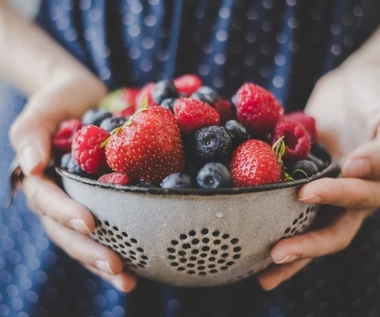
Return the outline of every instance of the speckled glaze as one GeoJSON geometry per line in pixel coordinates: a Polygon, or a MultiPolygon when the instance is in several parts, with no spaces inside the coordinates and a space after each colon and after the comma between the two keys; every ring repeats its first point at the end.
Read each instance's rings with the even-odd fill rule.
{"type": "Polygon", "coordinates": [[[243,279],[256,273],[272,263],[269,254],[270,249],[279,239],[306,231],[315,216],[318,206],[301,204],[297,199],[296,193],[301,185],[320,177],[335,177],[340,173],[337,165],[331,165],[325,171],[306,180],[247,188],[219,190],[204,190],[196,189],[180,190],[148,189],[104,184],[88,179],[81,178],[61,170],[57,171],[62,177],[63,185],[69,196],[90,209],[97,218],[97,228],[93,235],[95,239],[119,253],[125,261],[125,268],[148,278],[169,284],[180,286],[211,286],[230,283],[243,279]]]}

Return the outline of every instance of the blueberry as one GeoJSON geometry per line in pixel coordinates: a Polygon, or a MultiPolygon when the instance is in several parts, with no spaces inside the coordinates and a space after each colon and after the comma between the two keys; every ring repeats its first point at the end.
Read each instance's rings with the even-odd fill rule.
{"type": "Polygon", "coordinates": [[[311,149],[311,153],[318,158],[329,164],[330,164],[331,160],[331,157],[325,147],[317,143],[313,143],[311,149]]]}
{"type": "Polygon", "coordinates": [[[326,165],[322,160],[311,154],[309,154],[307,158],[307,160],[308,160],[314,163],[317,167],[319,171],[325,170],[323,169],[327,166],[326,165]]]}
{"type": "Polygon", "coordinates": [[[246,128],[241,124],[235,120],[230,120],[225,123],[225,128],[226,130],[229,134],[232,140],[233,147],[237,147],[238,146],[245,141],[249,139],[249,135],[246,128]]]}
{"type": "Polygon", "coordinates": [[[202,86],[196,91],[209,96],[213,101],[214,102],[220,99],[220,97],[218,93],[213,89],[207,86],[202,86]]]}
{"type": "Polygon", "coordinates": [[[68,166],[72,157],[71,153],[66,153],[68,154],[64,154],[61,159],[61,168],[65,169],[66,171],[68,168],[68,166]]]}
{"type": "Polygon", "coordinates": [[[231,101],[234,106],[236,105],[237,98],[236,94],[231,97],[231,101]]]}
{"type": "Polygon", "coordinates": [[[232,153],[232,141],[230,136],[226,130],[222,127],[218,126],[210,126],[199,129],[195,135],[196,157],[197,163],[204,165],[205,163],[214,162],[227,163],[229,160],[232,153]]]}
{"type": "Polygon", "coordinates": [[[174,112],[173,108],[174,106],[174,104],[177,99],[175,98],[167,98],[163,100],[160,104],[160,106],[171,111],[172,112],[174,112]]]}
{"type": "Polygon", "coordinates": [[[104,119],[112,117],[112,114],[106,110],[101,108],[99,109],[91,109],[89,110],[83,115],[82,120],[83,125],[94,125],[99,126],[104,119]]]}
{"type": "Polygon", "coordinates": [[[108,131],[108,132],[112,132],[115,129],[121,126],[125,123],[126,120],[124,118],[120,117],[110,117],[112,118],[107,118],[102,121],[100,125],[100,127],[108,131]]]}
{"type": "Polygon", "coordinates": [[[289,172],[290,176],[296,180],[301,179],[312,176],[319,172],[317,167],[313,162],[306,160],[302,160],[295,163],[290,167],[289,172]]]}
{"type": "Polygon", "coordinates": [[[162,181],[161,186],[163,188],[193,188],[193,185],[190,176],[183,174],[179,173],[175,173],[168,176],[162,181]]]}
{"type": "Polygon", "coordinates": [[[224,165],[220,163],[213,162],[207,164],[200,169],[197,176],[197,183],[200,188],[228,188],[232,187],[232,178],[230,173],[224,165]]]}
{"type": "Polygon", "coordinates": [[[199,100],[208,104],[211,106],[214,106],[214,102],[210,97],[209,95],[205,95],[200,92],[196,92],[191,95],[191,98],[198,100],[199,100]]]}
{"type": "Polygon", "coordinates": [[[154,184],[147,182],[142,181],[138,183],[137,182],[136,186],[142,188],[156,188],[156,186],[154,184]]]}
{"type": "Polygon", "coordinates": [[[165,99],[170,98],[177,98],[178,96],[178,92],[176,88],[173,83],[166,80],[163,80],[156,83],[152,90],[152,96],[154,101],[159,104],[165,99]]]}
{"type": "Polygon", "coordinates": [[[88,174],[78,166],[73,158],[71,158],[68,164],[67,169],[68,172],[71,173],[75,174],[79,176],[88,176],[88,174]]]}

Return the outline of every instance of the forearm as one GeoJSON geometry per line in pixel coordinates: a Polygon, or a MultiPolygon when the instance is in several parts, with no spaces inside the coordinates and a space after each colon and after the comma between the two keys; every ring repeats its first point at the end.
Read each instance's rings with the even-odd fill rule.
{"type": "Polygon", "coordinates": [[[42,90],[52,84],[66,83],[70,81],[83,83],[80,89],[86,90],[87,88],[100,96],[104,95],[106,90],[104,85],[83,66],[61,47],[42,30],[37,26],[31,22],[26,20],[21,17],[6,5],[4,0],[0,0],[0,76],[4,78],[23,92],[25,95],[30,96],[37,92],[42,90]]]}

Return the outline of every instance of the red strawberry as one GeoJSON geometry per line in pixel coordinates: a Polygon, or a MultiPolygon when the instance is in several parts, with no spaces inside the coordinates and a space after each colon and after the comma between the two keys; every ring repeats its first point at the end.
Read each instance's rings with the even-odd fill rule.
{"type": "Polygon", "coordinates": [[[137,111],[142,106],[145,99],[146,98],[148,106],[154,104],[154,103],[151,92],[156,83],[150,82],[143,86],[142,89],[137,93],[136,98],[136,103],[135,103],[137,111]]]}
{"type": "Polygon", "coordinates": [[[299,123],[303,126],[309,135],[311,142],[314,143],[317,139],[317,132],[315,119],[312,117],[307,115],[302,111],[296,111],[285,116],[286,119],[298,122],[299,123]]]}
{"type": "Polygon", "coordinates": [[[198,76],[191,74],[186,74],[174,80],[174,84],[177,89],[179,93],[189,96],[195,92],[202,86],[202,82],[200,78],[198,76]]]}
{"type": "Polygon", "coordinates": [[[89,126],[82,127],[75,135],[72,147],[72,154],[73,158],[79,167],[85,171],[90,174],[97,174],[107,169],[107,167],[104,148],[100,145],[111,135],[107,131],[96,126],[92,125],[87,125],[89,126]]]}
{"type": "Polygon", "coordinates": [[[226,99],[222,99],[215,101],[214,106],[215,110],[216,109],[220,116],[222,124],[229,120],[231,120],[235,118],[235,116],[234,109],[233,109],[231,101],[226,99]]]}
{"type": "Polygon", "coordinates": [[[110,174],[105,174],[101,176],[98,180],[98,181],[106,183],[122,185],[127,185],[129,182],[130,181],[127,175],[118,173],[108,173],[110,174]]]}
{"type": "Polygon", "coordinates": [[[119,173],[126,174],[141,181],[159,183],[170,174],[182,171],[184,166],[184,155],[181,137],[179,129],[173,114],[168,110],[159,106],[154,105],[136,113],[130,120],[111,136],[106,147],[106,154],[108,165],[115,171],[119,173]]]}
{"type": "Polygon", "coordinates": [[[220,116],[216,110],[207,104],[201,101],[190,98],[180,98],[175,102],[174,107],[174,114],[177,120],[181,132],[188,133],[194,133],[198,130],[203,127],[215,125],[220,125],[220,116]]]}
{"type": "Polygon", "coordinates": [[[247,141],[242,144],[234,151],[230,166],[231,173],[235,186],[240,187],[246,187],[258,185],[276,183],[281,181],[282,172],[282,168],[278,161],[276,155],[268,144],[262,141],[253,139],[247,141]]]}
{"type": "Polygon", "coordinates": [[[141,89],[137,88],[125,88],[123,94],[123,98],[126,103],[126,107],[122,110],[121,111],[113,112],[113,116],[122,117],[128,117],[134,114],[136,109],[136,98],[141,89]]]}
{"type": "Polygon", "coordinates": [[[293,162],[306,159],[310,152],[311,146],[310,138],[308,134],[304,128],[300,123],[293,121],[283,119],[278,122],[274,128],[272,139],[272,142],[275,143],[279,138],[283,137],[283,140],[286,146],[284,157],[284,161],[293,162]]]}
{"type": "Polygon", "coordinates": [[[250,83],[245,83],[238,91],[236,95],[236,101],[237,117],[240,122],[251,129],[253,132],[262,134],[271,132],[277,121],[282,117],[283,109],[278,101],[272,93],[261,87],[250,83]]]}
{"type": "Polygon", "coordinates": [[[56,150],[61,154],[69,153],[71,151],[72,143],[75,134],[82,126],[82,124],[80,120],[76,119],[72,119],[72,120],[63,121],[60,125],[56,134],[53,139],[53,145],[56,150]]]}

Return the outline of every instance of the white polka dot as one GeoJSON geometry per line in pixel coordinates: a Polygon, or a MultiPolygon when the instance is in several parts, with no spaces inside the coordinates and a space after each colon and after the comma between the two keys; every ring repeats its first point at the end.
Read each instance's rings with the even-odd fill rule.
{"type": "Polygon", "coordinates": [[[149,72],[152,68],[152,62],[149,60],[146,59],[141,62],[140,67],[144,72],[149,72]]]}
{"type": "Polygon", "coordinates": [[[274,87],[278,88],[282,88],[284,84],[284,78],[281,76],[276,76],[274,77],[272,82],[273,82],[274,87]]]}
{"type": "Polygon", "coordinates": [[[193,13],[193,14],[196,19],[201,19],[204,15],[205,13],[203,8],[202,8],[199,7],[195,9],[193,13]]]}
{"type": "Polygon", "coordinates": [[[263,21],[263,22],[261,26],[263,30],[263,31],[268,32],[272,31],[272,23],[269,21],[263,21]]]}
{"type": "Polygon", "coordinates": [[[224,54],[220,53],[219,53],[215,55],[214,60],[217,65],[221,65],[225,64],[226,60],[226,58],[224,54]]]}
{"type": "Polygon", "coordinates": [[[132,25],[128,27],[128,32],[131,37],[135,37],[139,36],[139,35],[141,31],[140,27],[137,25],[132,25]]]}
{"type": "Polygon", "coordinates": [[[0,316],[9,316],[9,309],[8,307],[4,305],[0,305],[0,316]]]}
{"type": "Polygon", "coordinates": [[[228,19],[230,17],[231,13],[230,9],[226,8],[227,7],[222,7],[219,11],[219,16],[223,19],[228,19]]]}
{"type": "Polygon", "coordinates": [[[40,267],[40,261],[39,259],[35,257],[32,257],[28,259],[27,263],[28,267],[32,270],[38,270],[40,267]]]}
{"type": "Polygon", "coordinates": [[[152,5],[156,5],[161,1],[159,0],[148,0],[148,2],[152,5]]]}
{"type": "Polygon", "coordinates": [[[282,44],[286,43],[287,39],[287,35],[283,33],[280,33],[276,35],[276,41],[281,44],[282,44]]]}
{"type": "Polygon", "coordinates": [[[79,5],[82,10],[86,10],[90,9],[91,5],[91,0],[80,0],[80,1],[79,5]]]}
{"type": "Polygon", "coordinates": [[[273,0],[263,0],[263,7],[267,9],[269,9],[273,7],[273,0]]]}
{"type": "Polygon", "coordinates": [[[255,61],[255,57],[251,55],[247,55],[244,57],[244,61],[245,65],[250,66],[254,65],[256,60],[255,61]]]}
{"type": "Polygon", "coordinates": [[[123,21],[124,25],[129,25],[127,26],[134,24],[132,23],[136,23],[136,16],[129,13],[123,16],[123,21]]]}
{"type": "Polygon", "coordinates": [[[20,298],[15,298],[13,299],[12,300],[12,304],[13,308],[17,310],[21,310],[23,306],[23,303],[20,298]]]}
{"type": "Polygon", "coordinates": [[[271,46],[267,44],[265,44],[261,46],[260,49],[261,53],[264,55],[269,55],[271,52],[271,46]]]}
{"type": "Polygon", "coordinates": [[[209,43],[205,43],[207,44],[203,45],[202,50],[204,53],[208,54],[212,53],[213,49],[213,46],[209,43]]]}
{"type": "Polygon", "coordinates": [[[105,296],[99,295],[95,295],[93,299],[94,304],[99,307],[103,307],[106,303],[106,301],[104,297],[105,296]]]}
{"type": "Polygon", "coordinates": [[[17,316],[18,317],[29,317],[29,314],[28,314],[24,312],[20,312],[17,316]]]}
{"type": "Polygon", "coordinates": [[[153,27],[157,22],[157,18],[153,15],[147,15],[144,19],[144,24],[149,27],[153,27]]]}
{"type": "Polygon", "coordinates": [[[37,273],[36,271],[35,277],[36,281],[42,284],[46,282],[47,278],[47,277],[46,273],[42,271],[38,271],[37,273]]]}
{"type": "Polygon", "coordinates": [[[340,25],[336,24],[332,24],[330,28],[332,34],[337,35],[339,35],[341,31],[341,29],[340,25]]]}
{"type": "Polygon", "coordinates": [[[253,10],[249,10],[251,11],[248,11],[247,15],[248,19],[252,21],[257,19],[258,15],[257,11],[253,10]]]}
{"type": "Polygon", "coordinates": [[[20,262],[21,258],[21,257],[20,253],[14,250],[13,250],[9,252],[8,256],[9,262],[10,262],[14,265],[18,264],[20,262]]]}
{"type": "Polygon", "coordinates": [[[56,24],[58,29],[60,30],[64,30],[68,28],[70,24],[69,20],[66,18],[60,18],[62,19],[57,19],[56,24]]]}
{"type": "Polygon", "coordinates": [[[205,76],[209,75],[210,71],[210,67],[207,65],[203,64],[199,66],[198,71],[200,75],[205,76]]]}
{"type": "Polygon", "coordinates": [[[14,242],[13,239],[12,239],[8,237],[4,237],[1,242],[2,247],[4,251],[9,251],[13,250],[14,246],[14,242]]]}
{"type": "Polygon", "coordinates": [[[255,42],[257,38],[256,34],[252,33],[253,32],[249,32],[247,33],[245,38],[247,42],[252,44],[253,43],[255,42]]]}
{"type": "Polygon", "coordinates": [[[104,58],[107,58],[110,54],[110,49],[108,47],[102,46],[97,46],[96,49],[99,55],[100,56],[104,58]]]}
{"type": "Polygon", "coordinates": [[[53,21],[58,19],[63,18],[63,11],[61,8],[57,7],[54,7],[56,8],[52,8],[50,13],[51,15],[51,17],[53,21]]]}
{"type": "Polygon", "coordinates": [[[298,0],[286,0],[286,2],[288,6],[292,6],[296,5],[296,1],[298,0]]]}
{"type": "Polygon", "coordinates": [[[38,294],[33,291],[29,291],[26,296],[28,301],[33,304],[37,302],[39,298],[38,294]]]}
{"type": "Polygon", "coordinates": [[[115,315],[112,317],[124,317],[125,315],[125,311],[123,307],[119,306],[115,306],[112,310],[113,315],[115,315]]]}
{"type": "Polygon", "coordinates": [[[141,13],[143,8],[140,2],[133,2],[130,6],[130,10],[133,14],[137,14],[136,15],[141,13]]]}
{"type": "Polygon", "coordinates": [[[65,37],[67,41],[71,42],[76,40],[78,36],[77,31],[74,29],[71,28],[67,29],[64,33],[64,37],[65,37]]]}
{"type": "Polygon", "coordinates": [[[337,44],[333,44],[331,47],[331,52],[334,54],[332,55],[339,56],[342,52],[341,46],[337,44]]]}
{"type": "Polygon", "coordinates": [[[221,42],[226,41],[228,37],[228,35],[226,31],[224,30],[220,30],[216,32],[216,39],[221,42]]]}
{"type": "Polygon", "coordinates": [[[292,17],[288,19],[287,22],[288,26],[292,29],[294,29],[298,27],[298,21],[293,17],[292,17]]]}
{"type": "Polygon", "coordinates": [[[157,59],[162,62],[164,62],[168,60],[170,55],[168,51],[162,50],[160,51],[159,51],[157,55],[157,59]]]}
{"type": "Polygon", "coordinates": [[[213,80],[213,86],[218,89],[222,88],[224,86],[224,82],[222,78],[219,77],[215,77],[213,80]]]}
{"type": "Polygon", "coordinates": [[[111,75],[110,69],[106,67],[103,67],[99,69],[99,76],[101,80],[106,80],[110,79],[111,75]]]}
{"type": "Polygon", "coordinates": [[[140,49],[135,47],[131,47],[129,50],[129,57],[133,60],[137,59],[138,57],[139,59],[140,53],[141,55],[140,49]]]}
{"type": "Polygon", "coordinates": [[[100,316],[101,317],[114,317],[114,316],[111,312],[107,311],[103,312],[100,316]]]}
{"type": "Polygon", "coordinates": [[[96,32],[93,28],[89,28],[84,31],[84,36],[85,40],[89,41],[93,41],[96,37],[97,36],[96,32]]]}
{"type": "Polygon", "coordinates": [[[353,10],[353,12],[355,16],[360,18],[361,17],[363,16],[364,12],[363,8],[360,6],[355,6],[353,10]]]}
{"type": "Polygon", "coordinates": [[[11,284],[6,287],[7,294],[11,297],[15,297],[19,295],[19,291],[18,287],[14,284],[11,284]]]}
{"type": "Polygon", "coordinates": [[[25,277],[20,279],[20,284],[21,288],[23,288],[25,290],[29,290],[31,288],[32,284],[32,283],[30,279],[31,278],[25,277]]]}
{"type": "Polygon", "coordinates": [[[154,45],[154,40],[150,37],[146,37],[142,42],[142,46],[146,49],[151,49],[154,45]]]}
{"type": "Polygon", "coordinates": [[[101,19],[102,15],[102,11],[100,9],[96,8],[92,9],[89,13],[89,19],[93,21],[97,21],[101,19]]]}
{"type": "Polygon", "coordinates": [[[277,54],[275,57],[275,64],[279,66],[283,66],[284,65],[286,61],[286,57],[282,54],[277,54]]]}

